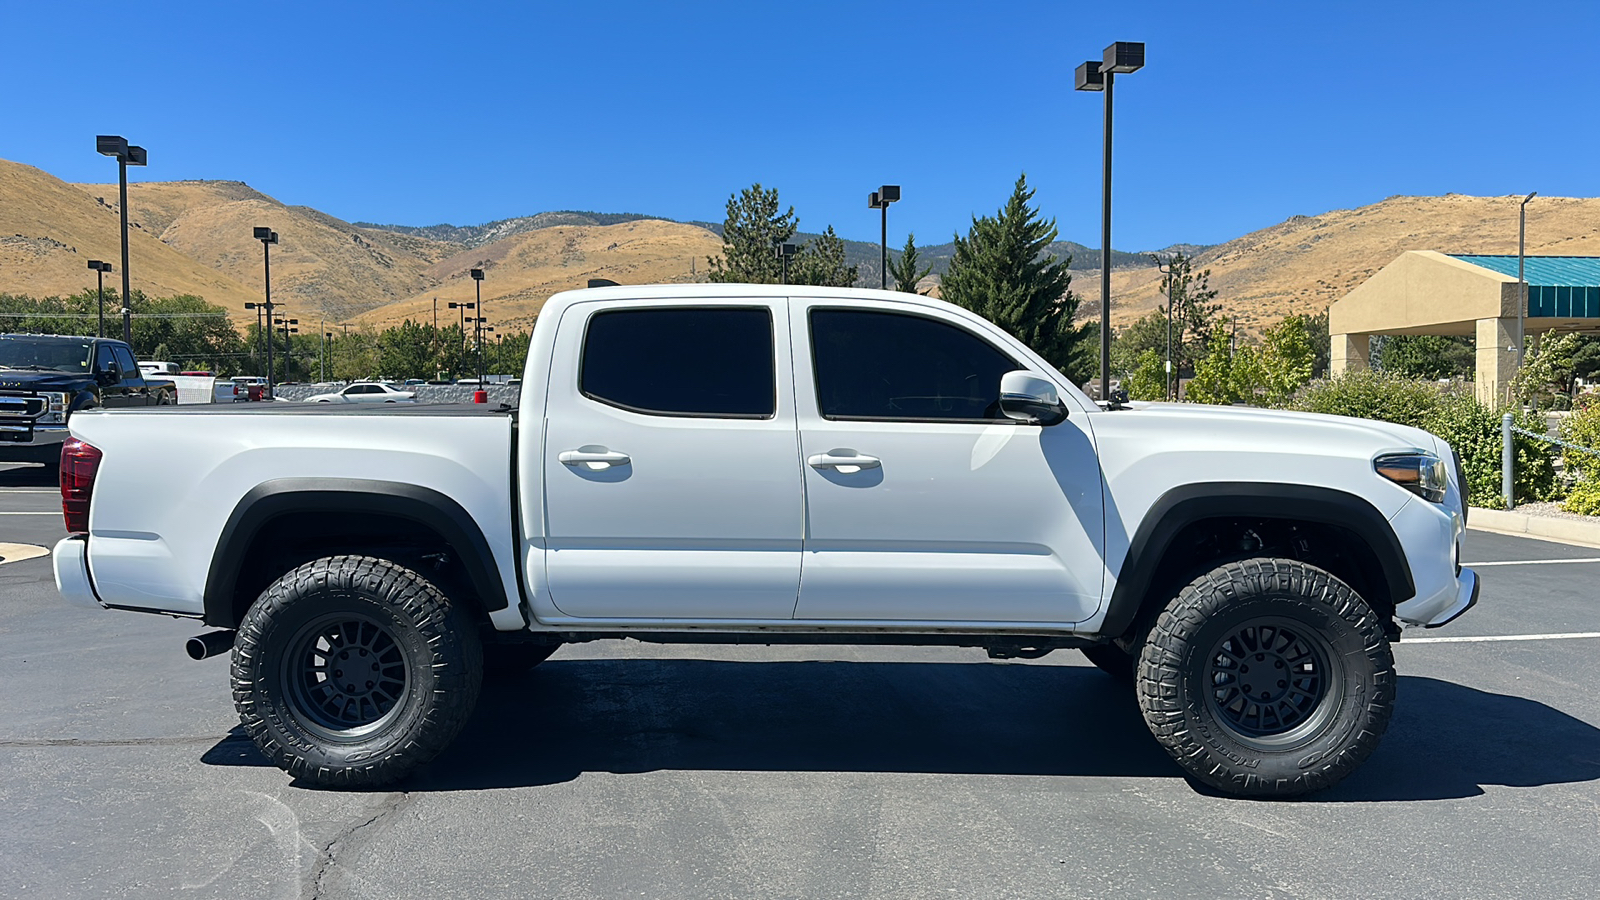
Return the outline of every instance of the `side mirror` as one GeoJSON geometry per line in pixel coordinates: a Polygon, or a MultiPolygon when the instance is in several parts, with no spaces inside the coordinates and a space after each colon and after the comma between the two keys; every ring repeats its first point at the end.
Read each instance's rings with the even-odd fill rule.
{"type": "Polygon", "coordinates": [[[1054,383],[1025,370],[1006,372],[1001,378],[1000,389],[1000,410],[1008,417],[1030,424],[1052,426],[1065,420],[1068,415],[1067,407],[1060,399],[1054,383]]]}
{"type": "Polygon", "coordinates": [[[103,386],[108,386],[117,384],[123,379],[120,371],[114,364],[108,368],[99,370],[96,374],[95,379],[97,383],[103,386]]]}

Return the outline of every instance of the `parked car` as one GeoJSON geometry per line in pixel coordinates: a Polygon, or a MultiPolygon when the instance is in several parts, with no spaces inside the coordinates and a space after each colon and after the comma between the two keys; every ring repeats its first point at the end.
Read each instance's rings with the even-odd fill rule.
{"type": "Polygon", "coordinates": [[[175,404],[177,386],[171,381],[143,375],[128,345],[120,340],[84,337],[18,334],[0,334],[0,462],[36,462],[57,464],[70,418],[80,410],[175,404]]]}
{"type": "Polygon", "coordinates": [[[257,376],[234,376],[231,380],[236,387],[235,401],[260,401],[266,399],[268,390],[265,377],[257,376]]]}
{"type": "Polygon", "coordinates": [[[409,403],[414,401],[414,392],[400,390],[388,384],[379,382],[358,382],[336,392],[317,394],[309,397],[303,402],[328,403],[332,402],[345,403],[409,403]]]}
{"type": "MultiPolygon", "coordinates": [[[[1093,402],[1022,342],[971,312],[925,296],[827,287],[687,284],[582,290],[552,296],[534,325],[518,409],[350,405],[321,414],[84,413],[73,418],[62,483],[68,536],[54,547],[56,583],[70,600],[199,619],[216,629],[189,642],[195,659],[232,649],[232,694],[245,731],[266,758],[308,784],[359,786],[391,783],[438,755],[470,717],[484,671],[536,666],[564,643],[622,637],[665,642],[979,646],[995,659],[1030,658],[1072,647],[1129,687],[1155,739],[1192,778],[1230,794],[1285,797],[1335,785],[1371,754],[1390,719],[1397,683],[1390,646],[1405,625],[1443,626],[1478,601],[1478,576],[1458,563],[1465,518],[1460,462],[1448,443],[1420,429],[1373,421],[1246,408],[1093,402]]],[[[1080,721],[1081,740],[1094,740],[1096,722],[1080,721]]]]}

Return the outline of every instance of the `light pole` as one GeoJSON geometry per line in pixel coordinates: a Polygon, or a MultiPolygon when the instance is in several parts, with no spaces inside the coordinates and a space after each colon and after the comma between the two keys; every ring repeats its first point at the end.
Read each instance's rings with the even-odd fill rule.
{"type": "Polygon", "coordinates": [[[1525,317],[1528,313],[1528,287],[1524,271],[1525,255],[1526,207],[1538,192],[1531,192],[1522,201],[1519,210],[1519,235],[1518,268],[1519,294],[1517,348],[1517,366],[1519,371],[1525,358],[1525,317]]]}
{"type": "Polygon", "coordinates": [[[476,303],[464,303],[448,302],[447,307],[453,309],[458,309],[459,328],[461,333],[460,353],[456,368],[458,381],[460,376],[460,365],[464,362],[467,351],[467,341],[465,329],[465,310],[470,309],[476,309],[476,303]]]}
{"type": "Polygon", "coordinates": [[[333,337],[332,333],[326,332],[325,320],[323,320],[322,328],[321,345],[319,352],[319,379],[322,383],[327,381],[326,374],[326,364],[327,342],[333,337]]]}
{"type": "Polygon", "coordinates": [[[147,154],[144,148],[137,146],[130,146],[124,137],[109,135],[99,135],[96,140],[98,154],[117,158],[119,165],[119,197],[121,229],[122,301],[123,329],[123,341],[131,345],[131,294],[129,267],[127,177],[127,166],[146,166],[147,154]]]}
{"type": "Polygon", "coordinates": [[[481,296],[481,285],[484,278],[484,270],[480,268],[472,268],[469,273],[475,283],[476,295],[476,310],[478,314],[475,318],[475,341],[478,353],[478,379],[481,387],[485,376],[484,368],[482,326],[487,321],[481,314],[483,310],[481,296]]]}
{"type": "Polygon", "coordinates": [[[97,289],[98,323],[97,337],[103,338],[105,334],[103,291],[103,274],[112,271],[112,264],[97,260],[89,260],[86,267],[97,272],[97,289]]]}
{"type": "Polygon", "coordinates": [[[796,253],[796,245],[790,243],[774,244],[774,252],[780,261],[781,272],[780,279],[781,284],[787,285],[789,261],[796,253]]]}
{"type": "MultiPolygon", "coordinates": [[[[284,318],[279,318],[274,321],[274,325],[282,325],[285,337],[284,361],[285,367],[285,381],[289,381],[290,375],[291,349],[290,334],[298,334],[298,328],[291,328],[290,326],[299,324],[298,319],[284,318]]],[[[270,383],[270,372],[269,374],[269,385],[270,383]]],[[[269,340],[269,349],[271,345],[269,340]]]]}
{"type": "MultiPolygon", "coordinates": [[[[253,236],[262,243],[263,249],[264,273],[265,314],[270,326],[272,322],[274,305],[271,300],[270,285],[270,246],[279,242],[276,232],[267,227],[253,227],[253,236]]],[[[274,375],[273,356],[273,343],[269,333],[267,340],[266,364],[267,368],[267,391],[270,395],[274,375]]],[[[286,362],[286,376],[288,370],[286,362]]]]}
{"type": "Polygon", "coordinates": [[[1103,167],[1101,284],[1102,290],[1100,347],[1101,385],[1101,399],[1110,406],[1110,339],[1109,312],[1111,304],[1111,231],[1113,88],[1115,75],[1137,71],[1144,66],[1145,46],[1143,42],[1113,42],[1106,48],[1102,60],[1086,62],[1076,70],[1075,89],[1082,91],[1104,91],[1104,158],[1103,167]]]}
{"type": "Polygon", "coordinates": [[[881,210],[880,273],[880,288],[887,289],[887,210],[890,204],[901,200],[901,188],[897,185],[882,185],[880,189],[869,194],[869,208],[881,210]]]}
{"type": "Polygon", "coordinates": [[[1173,349],[1173,328],[1174,292],[1176,285],[1170,258],[1165,258],[1151,253],[1151,258],[1156,262],[1159,272],[1164,275],[1167,285],[1167,326],[1165,372],[1166,378],[1164,400],[1174,400],[1173,388],[1174,374],[1173,349]]]}

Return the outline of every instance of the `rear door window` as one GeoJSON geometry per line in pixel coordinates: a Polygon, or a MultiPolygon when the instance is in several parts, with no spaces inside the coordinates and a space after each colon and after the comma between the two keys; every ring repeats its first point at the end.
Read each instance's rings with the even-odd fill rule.
{"type": "Polygon", "coordinates": [[[768,308],[719,307],[701,308],[654,307],[638,309],[607,310],[595,313],[588,322],[579,377],[580,391],[588,398],[633,412],[655,415],[736,418],[770,418],[776,413],[776,383],[772,318],[768,308]]]}

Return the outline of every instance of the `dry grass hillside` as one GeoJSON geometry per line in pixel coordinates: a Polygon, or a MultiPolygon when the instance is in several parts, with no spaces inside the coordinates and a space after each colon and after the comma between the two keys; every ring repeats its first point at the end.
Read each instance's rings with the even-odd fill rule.
{"type": "MultiPolygon", "coordinates": [[[[263,270],[261,245],[253,236],[253,227],[266,226],[278,231],[280,243],[272,248],[272,283],[274,298],[291,315],[343,321],[366,311],[410,296],[434,284],[425,271],[459,248],[452,244],[361,228],[308,207],[287,206],[238,182],[218,181],[151,182],[130,186],[130,214],[144,222],[170,247],[259,291],[263,270]]],[[[115,202],[115,186],[79,185],[86,193],[115,202]]]]}
{"type": "MultiPolygon", "coordinates": [[[[117,269],[106,279],[108,286],[121,287],[119,218],[114,185],[104,201],[39,169],[0,159],[0,292],[38,296],[69,295],[95,286],[95,278],[85,265],[90,258],[110,261],[117,269]]],[[[257,298],[254,291],[230,275],[195,260],[160,241],[150,224],[133,214],[130,221],[130,247],[132,286],[148,295],[165,296],[184,293],[200,295],[243,314],[242,303],[257,298]]]]}
{"type": "Polygon", "coordinates": [[[358,320],[380,327],[406,320],[431,321],[436,297],[439,304],[441,326],[459,315],[445,306],[449,302],[473,301],[475,288],[468,270],[483,267],[486,276],[482,284],[485,314],[492,325],[526,329],[545,301],[555,292],[584,287],[590,278],[606,278],[625,284],[688,282],[704,276],[706,256],[720,254],[720,238],[699,226],[655,220],[641,220],[606,226],[557,226],[526,232],[484,246],[463,250],[431,266],[426,274],[438,285],[405,300],[366,312],[358,320]]]}
{"type": "MultiPolygon", "coordinates": [[[[1478,197],[1452,194],[1440,197],[1395,196],[1374,205],[1313,216],[1299,216],[1212,248],[1197,257],[1196,269],[1211,269],[1211,283],[1227,315],[1238,315],[1241,330],[1257,332],[1290,313],[1318,313],[1405,251],[1429,249],[1447,253],[1515,254],[1517,247],[1519,197],[1478,197]]],[[[1552,255],[1600,255],[1600,198],[1539,197],[1528,205],[1527,253],[1552,255]]],[[[1160,276],[1154,269],[1113,270],[1113,325],[1119,327],[1164,304],[1159,286],[1160,276]]],[[[1094,271],[1074,278],[1074,288],[1083,296],[1085,312],[1098,311],[1099,273],[1094,271]]]]}

